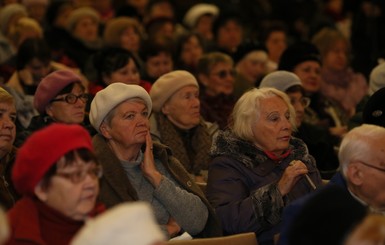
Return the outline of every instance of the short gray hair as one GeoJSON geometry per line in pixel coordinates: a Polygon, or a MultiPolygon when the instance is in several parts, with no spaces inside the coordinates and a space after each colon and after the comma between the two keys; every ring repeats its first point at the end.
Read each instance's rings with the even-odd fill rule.
{"type": "Polygon", "coordinates": [[[293,129],[296,130],[295,121],[295,111],[292,105],[291,105],[289,97],[285,93],[278,90],[274,88],[259,88],[261,89],[254,88],[241,96],[235,105],[230,119],[230,128],[237,137],[250,141],[255,141],[253,136],[252,125],[259,119],[260,115],[261,108],[260,101],[263,99],[273,97],[278,97],[282,99],[288,107],[290,115],[290,123],[293,129]]]}
{"type": "Polygon", "coordinates": [[[351,130],[345,135],[341,143],[339,148],[339,152],[338,156],[343,175],[346,177],[346,174],[349,164],[354,161],[362,161],[366,162],[368,157],[370,154],[371,142],[377,139],[385,138],[385,128],[380,126],[367,124],[364,124],[351,130]]]}

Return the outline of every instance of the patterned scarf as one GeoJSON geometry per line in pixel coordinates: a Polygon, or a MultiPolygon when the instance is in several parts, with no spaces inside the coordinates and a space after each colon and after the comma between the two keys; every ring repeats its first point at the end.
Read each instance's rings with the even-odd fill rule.
{"type": "Polygon", "coordinates": [[[207,131],[205,124],[201,121],[199,125],[194,128],[187,131],[183,132],[175,127],[163,114],[159,113],[156,116],[157,123],[158,128],[161,135],[162,143],[168,146],[172,149],[173,154],[184,166],[188,172],[199,176],[201,170],[208,170],[209,152],[212,141],[212,137],[207,131]]]}

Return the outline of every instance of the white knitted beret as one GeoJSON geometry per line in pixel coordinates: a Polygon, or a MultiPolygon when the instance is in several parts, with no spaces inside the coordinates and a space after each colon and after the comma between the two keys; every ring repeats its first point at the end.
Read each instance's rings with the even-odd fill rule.
{"type": "Polygon", "coordinates": [[[147,245],[154,244],[158,242],[165,241],[165,235],[161,232],[160,228],[156,222],[155,217],[150,205],[144,202],[132,202],[128,203],[120,204],[106,211],[93,219],[90,219],[85,225],[77,234],[72,241],[71,245],[103,245],[107,244],[122,245],[130,244],[141,245],[147,245]]]}
{"type": "Polygon", "coordinates": [[[91,125],[100,133],[100,126],[107,114],[119,104],[129,99],[134,98],[140,98],[144,100],[147,106],[150,115],[152,108],[152,104],[151,99],[149,95],[145,89],[138,85],[134,85],[121,83],[112,83],[104,89],[96,93],[94,98],[91,103],[90,112],[89,117],[91,125]]]}
{"type": "Polygon", "coordinates": [[[183,21],[185,25],[191,28],[194,27],[197,21],[202,15],[209,14],[213,15],[215,18],[219,13],[219,9],[216,5],[203,3],[199,3],[191,7],[187,12],[184,17],[183,21]]]}
{"type": "Polygon", "coordinates": [[[190,85],[195,86],[199,88],[198,82],[194,76],[190,73],[186,71],[182,70],[177,70],[165,74],[158,78],[155,82],[151,88],[150,93],[153,105],[153,109],[155,112],[159,112],[166,101],[176,92],[180,89],[186,86],[190,85]]]}
{"type": "Polygon", "coordinates": [[[286,90],[295,85],[299,85],[302,86],[302,84],[300,78],[295,74],[291,72],[285,71],[274,71],[265,76],[262,80],[258,88],[269,87],[275,88],[283,92],[286,92],[286,90]]]}

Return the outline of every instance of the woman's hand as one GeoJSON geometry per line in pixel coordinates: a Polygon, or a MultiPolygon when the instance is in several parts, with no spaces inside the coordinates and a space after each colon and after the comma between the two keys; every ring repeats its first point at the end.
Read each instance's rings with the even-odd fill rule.
{"type": "Polygon", "coordinates": [[[144,154],[144,159],[142,163],[141,164],[141,168],[144,175],[150,182],[156,189],[160,184],[162,177],[162,176],[158,171],[155,166],[153,154],[152,149],[153,151],[153,146],[150,132],[149,130],[146,136],[146,148],[144,154]]]}
{"type": "Polygon", "coordinates": [[[296,183],[301,176],[308,173],[308,170],[306,166],[303,162],[299,160],[295,160],[286,168],[281,178],[278,183],[278,188],[282,196],[284,196],[289,193],[296,183]]]}
{"type": "Polygon", "coordinates": [[[174,237],[180,232],[181,228],[177,223],[174,218],[170,217],[167,224],[166,223],[167,230],[169,234],[170,238],[173,238],[174,237]]]}

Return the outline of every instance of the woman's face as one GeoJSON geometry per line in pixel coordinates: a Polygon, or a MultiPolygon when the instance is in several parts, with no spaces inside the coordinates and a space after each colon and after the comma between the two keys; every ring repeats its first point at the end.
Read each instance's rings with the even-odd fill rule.
{"type": "Polygon", "coordinates": [[[49,184],[47,188],[41,188],[36,194],[38,198],[52,208],[58,211],[68,217],[75,220],[84,220],[94,208],[99,191],[98,177],[95,173],[95,169],[98,167],[95,162],[85,162],[75,154],[75,160],[72,164],[66,165],[64,157],[59,160],[57,164],[57,173],[51,177],[49,184]],[[68,176],[80,176],[84,174],[84,179],[80,178],[75,182],[68,176]]]}
{"type": "Polygon", "coordinates": [[[91,42],[97,40],[98,36],[98,24],[93,18],[89,17],[82,17],[84,18],[79,19],[75,25],[75,27],[73,32],[75,37],[79,38],[79,39],[87,42],[91,42]]]}
{"type": "Polygon", "coordinates": [[[171,55],[167,53],[163,52],[162,52],[157,55],[152,57],[149,57],[145,65],[147,74],[152,78],[158,78],[164,74],[165,74],[172,71],[173,69],[173,61],[171,55]]]}
{"type": "Polygon", "coordinates": [[[199,57],[200,59],[203,54],[203,49],[197,37],[195,36],[191,36],[183,45],[181,52],[181,60],[187,65],[195,67],[198,63],[199,57]]]}
{"type": "Polygon", "coordinates": [[[271,59],[278,62],[283,52],[287,47],[286,35],[285,32],[281,31],[274,31],[272,32],[271,32],[265,43],[266,47],[268,51],[268,54],[270,58],[271,59]]]}
{"type": "Polygon", "coordinates": [[[287,93],[288,97],[289,96],[291,104],[292,104],[296,113],[296,120],[295,118],[296,126],[297,128],[301,126],[304,117],[305,111],[304,98],[301,92],[297,91],[299,92],[295,92],[287,93]]]}
{"type": "Polygon", "coordinates": [[[323,67],[334,71],[340,71],[346,68],[348,59],[347,56],[348,49],[347,44],[344,40],[338,40],[330,50],[326,52],[325,56],[323,58],[323,67]]]}
{"type": "MultiPolygon", "coordinates": [[[[82,98],[77,98],[77,101],[73,104],[68,103],[64,99],[68,94],[63,94],[55,97],[54,99],[58,99],[61,101],[55,101],[50,103],[47,107],[46,112],[54,121],[63,123],[72,124],[79,124],[83,122],[85,115],[86,102],[88,102],[82,98]]],[[[84,90],[80,85],[76,83],[73,88],[70,94],[77,96],[84,95],[84,90]]]]}
{"type": "Polygon", "coordinates": [[[290,139],[291,139],[292,127],[289,120],[290,118],[290,114],[288,106],[281,97],[273,96],[275,97],[265,98],[260,100],[260,115],[252,129],[255,141],[256,146],[264,150],[268,151],[273,152],[278,155],[282,154],[282,152],[288,148],[290,139]]]}
{"type": "Polygon", "coordinates": [[[236,49],[242,41],[243,35],[243,31],[242,26],[239,25],[236,21],[230,20],[226,23],[226,24],[219,28],[217,36],[217,42],[218,46],[227,50],[233,51],[237,50],[236,49]]]}
{"type": "Polygon", "coordinates": [[[232,65],[233,64],[221,62],[214,65],[211,70],[209,75],[204,75],[201,80],[203,84],[204,84],[206,88],[205,92],[210,95],[215,96],[222,93],[228,95],[232,94],[233,93],[234,87],[234,69],[232,65]]]}
{"type": "Polygon", "coordinates": [[[172,95],[166,103],[162,106],[162,111],[172,123],[176,126],[181,129],[190,129],[198,125],[200,120],[200,112],[199,89],[195,86],[185,86],[172,95]]]}
{"type": "Polygon", "coordinates": [[[308,93],[315,93],[319,91],[321,87],[321,67],[319,63],[315,61],[306,61],[299,64],[293,69],[293,73],[295,73],[301,80],[304,90],[308,93]]]}
{"type": "Polygon", "coordinates": [[[7,153],[11,150],[14,140],[15,140],[16,130],[15,122],[16,118],[16,109],[14,104],[10,102],[0,102],[0,158],[1,158],[7,153]]]}
{"type": "Polygon", "coordinates": [[[136,65],[133,59],[129,59],[129,61],[126,65],[119,69],[111,73],[110,76],[106,76],[103,81],[108,85],[112,83],[119,82],[127,84],[132,84],[139,85],[140,83],[140,75],[136,65]]]}
{"type": "Polygon", "coordinates": [[[120,38],[121,42],[121,47],[125,49],[135,53],[139,51],[140,45],[140,36],[137,32],[134,27],[127,27],[122,33],[120,38]]]}
{"type": "Polygon", "coordinates": [[[119,145],[123,149],[131,148],[133,146],[140,146],[146,142],[146,136],[149,130],[149,124],[148,115],[149,113],[144,103],[137,101],[127,100],[118,105],[114,110],[114,114],[111,120],[110,125],[105,125],[105,127],[102,131],[103,136],[112,141],[115,145],[119,145]]]}

